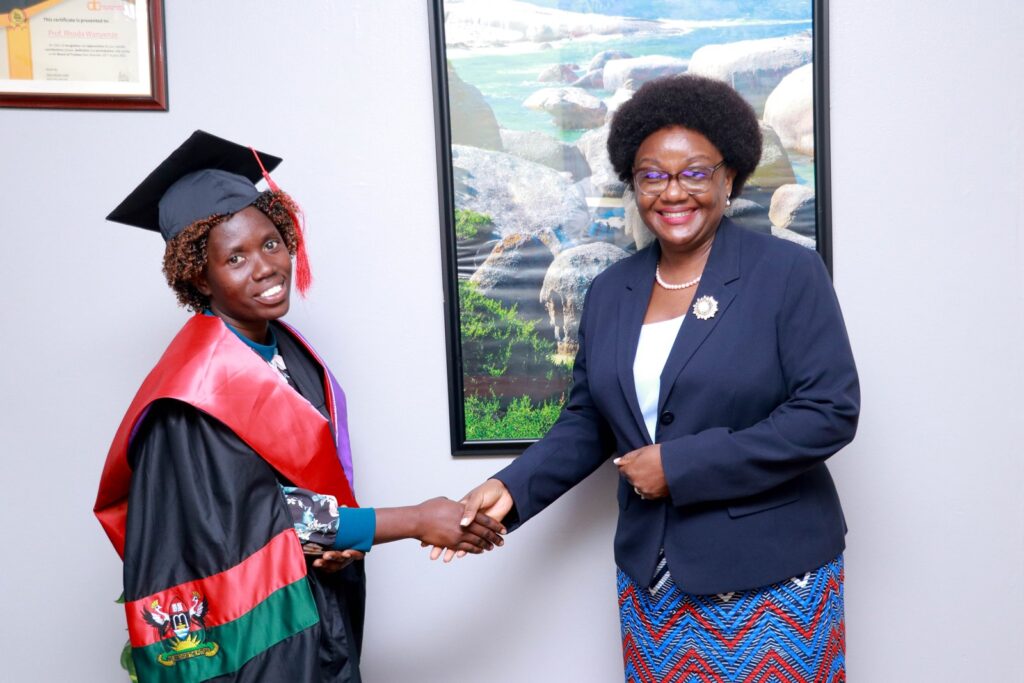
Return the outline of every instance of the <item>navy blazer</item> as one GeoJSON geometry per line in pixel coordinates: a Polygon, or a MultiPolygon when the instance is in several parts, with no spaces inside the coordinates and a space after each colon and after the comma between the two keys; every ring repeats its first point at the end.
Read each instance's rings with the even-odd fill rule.
{"type": "MultiPolygon", "coordinates": [[[[746,230],[724,217],[716,234],[695,298],[713,297],[719,310],[705,321],[688,311],[661,375],[657,434],[670,497],[643,501],[622,476],[618,483],[619,518],[615,538],[616,564],[642,585],[649,585],[662,547],[675,582],[685,591],[702,595],[762,587],[823,565],[844,550],[846,528],[837,493],[824,461],[854,438],[859,411],[859,383],[845,327],[829,276],[818,254],[796,244],[746,230]]],[[[609,267],[592,282],[580,324],[579,343],[569,401],[549,433],[496,475],[511,492],[515,505],[505,524],[514,529],[547,506],[609,459],[651,443],[636,397],[633,363],[660,253],[657,243],[609,267]]]]}

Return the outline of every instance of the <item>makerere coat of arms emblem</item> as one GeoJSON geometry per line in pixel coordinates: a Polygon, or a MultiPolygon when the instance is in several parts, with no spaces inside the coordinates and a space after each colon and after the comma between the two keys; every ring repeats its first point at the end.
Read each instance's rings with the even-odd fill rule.
{"type": "Polygon", "coordinates": [[[159,600],[153,600],[149,609],[143,608],[142,613],[144,620],[159,632],[165,651],[157,656],[157,661],[164,666],[174,666],[177,662],[201,656],[212,657],[220,650],[218,643],[206,641],[206,630],[204,622],[209,607],[208,600],[197,591],[193,591],[191,601],[188,605],[179,597],[172,598],[169,613],[161,606],[159,600]]]}

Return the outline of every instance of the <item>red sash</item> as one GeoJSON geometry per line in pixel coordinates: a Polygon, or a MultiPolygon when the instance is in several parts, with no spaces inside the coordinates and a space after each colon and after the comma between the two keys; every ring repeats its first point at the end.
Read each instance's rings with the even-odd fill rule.
{"type": "MultiPolygon", "coordinates": [[[[330,423],[306,400],[279,378],[278,373],[248,347],[217,316],[195,315],[179,332],[143,383],[125,415],[111,445],[102,474],[94,511],[118,553],[123,557],[128,496],[131,474],[128,458],[130,441],[139,422],[151,404],[158,399],[174,399],[187,403],[221,422],[294,485],[314,491],[334,495],[341,506],[358,507],[340,462],[330,423]]],[[[328,402],[333,402],[331,389],[324,387],[328,402]]],[[[329,414],[335,415],[334,405],[329,405],[329,414]]],[[[347,439],[347,434],[338,434],[339,440],[347,439]]]]}

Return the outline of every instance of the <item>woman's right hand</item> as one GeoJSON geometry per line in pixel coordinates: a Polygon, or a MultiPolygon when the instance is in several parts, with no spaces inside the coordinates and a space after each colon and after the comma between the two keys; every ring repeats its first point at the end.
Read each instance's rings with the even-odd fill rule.
{"type": "Polygon", "coordinates": [[[459,501],[464,507],[464,514],[460,524],[464,526],[470,523],[480,511],[500,523],[511,509],[513,502],[512,496],[502,481],[495,479],[488,479],[482,484],[473,489],[459,501]]]}
{"type": "Polygon", "coordinates": [[[472,553],[477,554],[504,544],[500,534],[506,530],[499,522],[484,514],[474,514],[467,520],[464,513],[464,506],[446,498],[440,497],[425,501],[415,507],[416,513],[416,536],[423,544],[448,549],[452,553],[472,553]]]}
{"type": "MultiPolygon", "coordinates": [[[[469,525],[482,514],[497,522],[501,522],[511,509],[514,501],[506,486],[501,481],[494,479],[489,479],[468,493],[459,501],[463,506],[463,514],[460,524],[464,527],[469,525]]],[[[435,545],[431,549],[430,560],[436,560],[444,553],[444,561],[449,562],[457,554],[460,558],[466,554],[464,550],[443,547],[435,545]]]]}

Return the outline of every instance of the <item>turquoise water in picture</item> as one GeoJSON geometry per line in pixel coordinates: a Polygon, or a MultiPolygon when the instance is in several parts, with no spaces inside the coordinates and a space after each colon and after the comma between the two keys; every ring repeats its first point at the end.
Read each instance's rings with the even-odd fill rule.
{"type": "MultiPolygon", "coordinates": [[[[480,50],[448,49],[449,62],[462,79],[478,88],[494,112],[500,126],[507,129],[540,131],[567,142],[575,142],[585,130],[561,131],[547,114],[527,109],[522,104],[527,97],[543,87],[558,87],[558,83],[538,83],[537,76],[547,67],[562,64],[576,64],[582,73],[593,56],[604,50],[622,50],[636,57],[659,55],[688,60],[697,49],[705,45],[787,36],[811,30],[811,19],[801,20],[753,19],[749,18],[706,28],[696,28],[687,33],[622,35],[613,37],[589,36],[579,40],[558,41],[549,50],[535,44],[515,44],[503,49],[486,48],[480,50]]],[[[614,92],[591,88],[590,93],[600,98],[611,96],[614,92]]],[[[684,17],[664,17],[694,19],[691,15],[684,17]]],[[[616,3],[620,9],[627,3],[616,3]]]]}
{"type": "Polygon", "coordinates": [[[718,19],[810,19],[810,0],[603,0],[526,0],[530,4],[540,7],[576,12],[599,12],[605,15],[625,16],[652,20],[657,19],[711,20],[718,19]]]}

